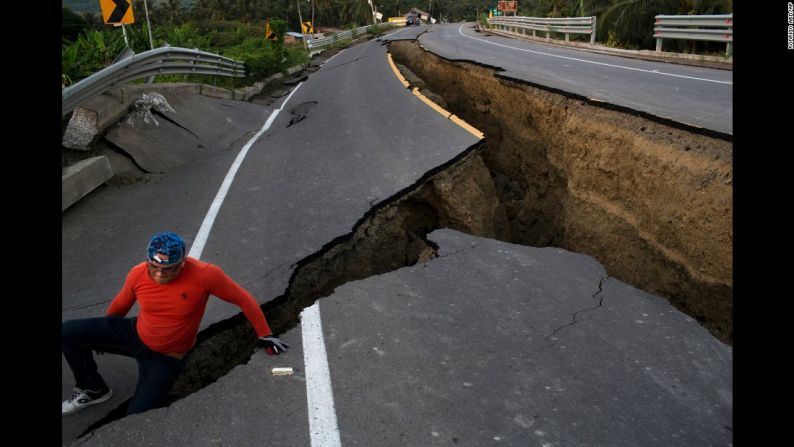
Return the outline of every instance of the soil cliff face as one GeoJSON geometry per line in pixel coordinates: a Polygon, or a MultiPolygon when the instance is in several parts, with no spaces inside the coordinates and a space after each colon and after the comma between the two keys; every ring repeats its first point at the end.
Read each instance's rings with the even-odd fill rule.
{"type": "Polygon", "coordinates": [[[732,144],[729,137],[702,132],[538,86],[516,82],[499,76],[494,70],[468,63],[446,61],[422,49],[417,43],[402,41],[389,44],[395,60],[417,74],[427,89],[443,98],[450,110],[486,134],[485,145],[457,175],[450,171],[446,181],[436,177],[420,193],[443,216],[438,223],[471,233],[534,246],[555,246],[591,255],[604,264],[610,275],[654,294],[663,296],[729,344],[732,340],[732,144]]]}

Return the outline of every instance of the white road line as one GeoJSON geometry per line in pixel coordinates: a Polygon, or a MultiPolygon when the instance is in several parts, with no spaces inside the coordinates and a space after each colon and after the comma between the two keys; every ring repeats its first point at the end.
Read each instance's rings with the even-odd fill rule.
{"type": "Polygon", "coordinates": [[[301,326],[306,378],[306,384],[311,447],[340,447],[341,443],[335,411],[327,355],[325,347],[319,305],[319,301],[301,312],[301,326]]]}
{"type": "MultiPolygon", "coordinates": [[[[329,369],[323,334],[319,305],[319,301],[304,310],[300,314],[305,371],[308,414],[311,447],[342,447],[338,428],[329,369]]],[[[322,64],[324,66],[345,50],[341,50],[322,64]]]]}
{"type": "Polygon", "coordinates": [[[542,52],[514,47],[507,45],[497,43],[467,35],[462,33],[462,28],[464,25],[463,23],[458,30],[459,34],[464,37],[484,42],[489,44],[526,52],[553,57],[571,60],[598,65],[643,72],[648,73],[675,77],[723,84],[732,85],[732,82],[715,80],[661,72],[657,70],[648,70],[631,67],[610,64],[582,59],[558,55],[542,52]]]}
{"type": "MultiPolygon", "coordinates": [[[[301,315],[301,320],[306,378],[311,447],[342,447],[337,426],[326,351],[322,331],[322,327],[319,310],[319,302],[304,310],[301,315]]],[[[273,111],[263,126],[242,148],[229,170],[205,217],[192,245],[188,255],[195,258],[200,258],[215,220],[238,170],[251,146],[268,130],[278,115],[284,108],[292,96],[302,84],[301,82],[289,95],[278,109],[273,111]]]]}
{"type": "Polygon", "coordinates": [[[268,130],[277,116],[287,103],[291,97],[298,89],[302,84],[301,82],[290,94],[282,104],[281,107],[273,111],[263,126],[243,147],[236,158],[223,181],[221,186],[206,215],[190,249],[188,256],[196,258],[200,258],[220,208],[239,168],[247,154],[251,146],[260,138],[262,134],[268,130]]]}
{"type": "Polygon", "coordinates": [[[324,65],[331,61],[334,58],[346,50],[346,48],[342,50],[335,54],[330,58],[325,61],[324,61],[322,65],[324,65]]]}

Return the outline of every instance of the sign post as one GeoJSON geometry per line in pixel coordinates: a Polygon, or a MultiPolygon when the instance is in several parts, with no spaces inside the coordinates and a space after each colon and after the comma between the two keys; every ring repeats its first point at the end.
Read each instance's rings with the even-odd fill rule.
{"type": "MultiPolygon", "coordinates": [[[[296,1],[298,8],[299,19],[299,23],[303,24],[303,22],[300,7],[300,2],[296,0],[296,1]]],[[[304,49],[308,51],[308,46],[305,33],[304,33],[302,38],[304,49]]]]}
{"type": "Polygon", "coordinates": [[[154,49],[153,44],[152,30],[151,25],[149,19],[147,0],[144,0],[145,13],[146,17],[148,31],[150,43],[150,49],[154,49]]]}
{"type": "Polygon", "coordinates": [[[126,47],[129,48],[128,39],[124,25],[134,23],[133,9],[132,6],[128,0],[100,0],[100,5],[104,23],[122,27],[123,34],[126,47]]]}

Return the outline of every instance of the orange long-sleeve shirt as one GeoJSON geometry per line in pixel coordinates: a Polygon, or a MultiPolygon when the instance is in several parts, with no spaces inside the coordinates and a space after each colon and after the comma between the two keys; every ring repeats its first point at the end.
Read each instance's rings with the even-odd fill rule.
{"type": "Polygon", "coordinates": [[[187,256],[183,269],[177,278],[166,284],[158,284],[149,276],[146,262],[134,266],[130,271],[122,288],[113,300],[107,310],[106,315],[125,316],[137,300],[140,308],[136,327],[138,334],[145,345],[155,352],[166,353],[184,353],[190,350],[196,342],[196,337],[210,294],[240,307],[259,337],[272,334],[264,315],[252,295],[227,276],[220,267],[187,256]]]}

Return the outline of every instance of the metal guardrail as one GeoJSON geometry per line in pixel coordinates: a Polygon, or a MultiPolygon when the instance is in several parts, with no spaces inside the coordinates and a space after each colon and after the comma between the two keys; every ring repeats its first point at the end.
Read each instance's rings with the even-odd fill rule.
{"type": "Polygon", "coordinates": [[[552,18],[544,18],[517,16],[496,16],[488,19],[488,23],[497,27],[514,28],[514,30],[507,29],[507,31],[518,32],[517,29],[531,30],[534,38],[538,30],[546,33],[546,39],[550,39],[550,32],[565,33],[565,41],[569,41],[569,34],[590,34],[591,38],[591,43],[595,43],[596,27],[596,16],[588,17],[552,18]]]}
{"type": "Polygon", "coordinates": [[[659,15],[655,16],[654,36],[656,40],[656,51],[661,53],[663,39],[677,39],[726,42],[726,58],[732,54],[733,31],[732,14],[725,15],[659,15]]]}
{"type": "Polygon", "coordinates": [[[62,89],[62,115],[66,114],[90,98],[116,86],[138,79],[156,75],[169,74],[198,74],[240,77],[245,77],[244,63],[215,54],[193,49],[166,46],[144,52],[118,61],[71,86],[62,89]]]}
{"type": "Polygon", "coordinates": [[[314,49],[335,44],[336,43],[346,40],[350,40],[366,33],[368,28],[374,25],[368,25],[351,30],[335,33],[329,36],[317,39],[307,39],[307,44],[309,49],[314,49]]]}

